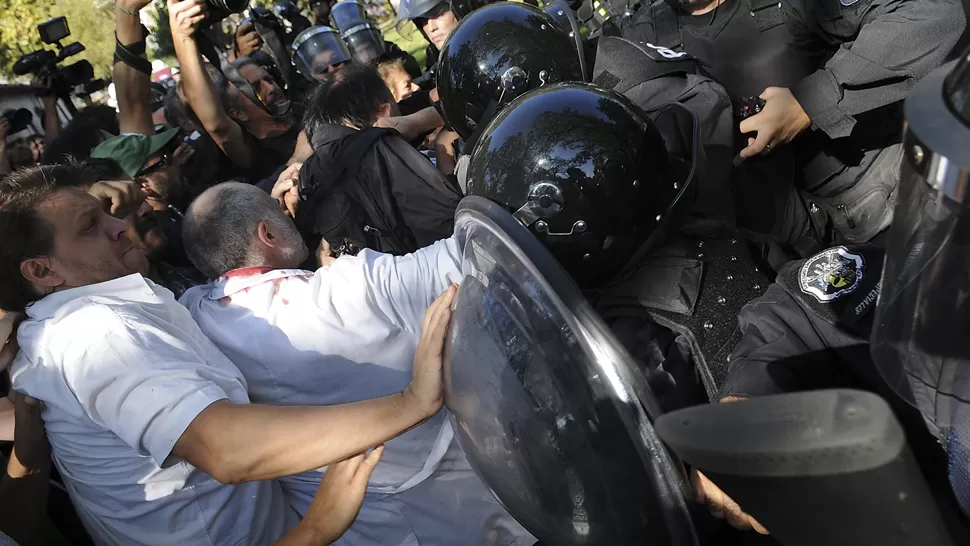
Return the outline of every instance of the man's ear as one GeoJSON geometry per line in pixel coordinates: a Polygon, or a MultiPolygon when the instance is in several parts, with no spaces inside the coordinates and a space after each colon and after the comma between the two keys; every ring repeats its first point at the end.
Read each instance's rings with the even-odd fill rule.
{"type": "Polygon", "coordinates": [[[377,119],[380,119],[390,117],[393,115],[394,105],[390,103],[384,103],[378,107],[377,115],[377,119]]]}
{"type": "Polygon", "coordinates": [[[267,247],[276,248],[282,244],[279,234],[265,221],[260,221],[257,227],[257,237],[261,244],[267,247]]]}
{"type": "Polygon", "coordinates": [[[24,259],[20,265],[20,273],[26,280],[40,289],[42,293],[46,293],[64,284],[65,280],[60,274],[54,271],[49,257],[39,257],[24,259]]]}

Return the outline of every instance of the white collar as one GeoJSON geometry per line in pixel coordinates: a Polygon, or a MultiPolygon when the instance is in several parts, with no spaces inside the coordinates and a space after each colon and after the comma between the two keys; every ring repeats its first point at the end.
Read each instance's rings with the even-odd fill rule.
{"type": "Polygon", "coordinates": [[[114,297],[141,303],[151,303],[158,302],[160,297],[154,292],[155,284],[140,274],[137,273],[99,283],[69,289],[52,293],[26,307],[26,315],[34,320],[44,320],[53,317],[59,308],[75,299],[94,296],[101,296],[114,297]]]}
{"type": "Polygon", "coordinates": [[[268,267],[248,267],[229,271],[211,284],[211,288],[206,292],[206,298],[210,300],[218,300],[246,290],[264,283],[295,276],[304,277],[312,277],[314,272],[298,269],[272,269],[268,267]]]}

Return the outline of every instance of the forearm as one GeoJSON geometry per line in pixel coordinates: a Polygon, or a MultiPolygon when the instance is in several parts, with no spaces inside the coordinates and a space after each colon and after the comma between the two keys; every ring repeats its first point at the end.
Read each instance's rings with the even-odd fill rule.
{"type": "Polygon", "coordinates": [[[11,169],[10,164],[8,159],[5,145],[0,145],[0,175],[4,175],[10,173],[11,169]]]}
{"type": "MultiPolygon", "coordinates": [[[[118,104],[120,131],[124,133],[134,133],[148,135],[155,134],[149,100],[150,96],[150,76],[136,70],[123,62],[115,62],[113,70],[113,76],[118,104]]],[[[116,33],[118,42],[124,45],[131,45],[143,40],[141,23],[138,17],[116,9],[116,33]]],[[[118,7],[124,7],[120,2],[118,7]]]]}
{"type": "Polygon", "coordinates": [[[346,404],[321,407],[284,407],[256,405],[241,405],[224,402],[214,403],[197,416],[187,432],[192,436],[184,445],[185,434],[176,446],[178,454],[226,484],[278,478],[316,469],[344,459],[391,439],[428,419],[431,415],[412,402],[409,395],[401,393],[381,398],[346,404]]]}
{"type": "Polygon", "coordinates": [[[329,536],[324,532],[320,532],[304,519],[300,524],[278,540],[272,546],[326,546],[337,540],[340,536],[329,536]]]}
{"type": "Polygon", "coordinates": [[[20,544],[37,544],[37,536],[46,513],[50,473],[50,462],[31,473],[18,461],[15,450],[7,466],[7,471],[0,485],[0,506],[5,507],[0,512],[0,530],[20,544]]]}
{"type": "Polygon", "coordinates": [[[6,396],[0,399],[0,441],[7,442],[12,442],[14,439],[14,427],[15,421],[14,406],[6,396]]]}
{"type": "Polygon", "coordinates": [[[844,43],[821,69],[810,75],[791,90],[816,127],[832,138],[848,136],[854,127],[856,115],[902,100],[921,78],[940,65],[958,39],[966,23],[962,8],[958,0],[873,0],[870,8],[845,19],[857,29],[858,35],[842,35],[845,31],[841,27],[829,29],[823,22],[820,26],[826,33],[826,39],[844,43]]]}
{"type": "Polygon", "coordinates": [[[57,109],[57,97],[53,95],[44,96],[44,106],[45,110],[44,129],[45,133],[44,138],[45,147],[49,147],[54,139],[58,137],[60,133],[61,127],[57,109]]]}
{"type": "Polygon", "coordinates": [[[175,36],[173,39],[181,74],[183,90],[190,107],[197,117],[205,130],[235,165],[242,168],[246,168],[252,165],[253,155],[242,138],[242,130],[226,112],[214,84],[205,70],[198,46],[194,37],[183,37],[175,36]]]}
{"type": "Polygon", "coordinates": [[[403,138],[409,142],[424,134],[434,130],[444,125],[444,121],[436,109],[432,106],[424,109],[411,115],[412,123],[408,124],[407,134],[402,134],[403,138]]]}

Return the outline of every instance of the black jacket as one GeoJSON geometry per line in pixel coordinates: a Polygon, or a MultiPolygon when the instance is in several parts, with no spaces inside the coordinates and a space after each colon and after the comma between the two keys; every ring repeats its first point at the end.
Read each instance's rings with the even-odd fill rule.
{"type": "MultiPolygon", "coordinates": [[[[764,295],[752,301],[743,308],[739,317],[742,338],[731,355],[728,375],[719,392],[719,398],[734,396],[742,398],[808,390],[851,387],[870,391],[880,395],[889,403],[906,432],[908,441],[928,481],[957,544],[966,544],[970,536],[970,527],[957,506],[949,485],[946,454],[927,427],[919,411],[903,401],[883,379],[870,355],[868,340],[876,304],[884,254],[882,250],[871,246],[837,247],[852,255],[862,257],[863,266],[857,269],[858,287],[850,290],[836,288],[827,280],[811,275],[811,265],[833,248],[815,256],[786,265],[764,295]],[[821,301],[812,294],[812,277],[821,286],[829,301],[821,301]]],[[[840,284],[845,283],[846,275],[836,275],[840,284]]],[[[851,278],[844,286],[852,287],[851,278]]]]}
{"type": "Polygon", "coordinates": [[[407,254],[453,234],[454,211],[460,199],[459,192],[426,157],[412,147],[394,130],[371,128],[361,131],[339,126],[329,126],[324,130],[315,130],[312,142],[316,153],[302,165],[299,184],[301,200],[296,221],[311,246],[323,235],[335,250],[340,247],[352,252],[365,248],[400,255],[407,254]]]}

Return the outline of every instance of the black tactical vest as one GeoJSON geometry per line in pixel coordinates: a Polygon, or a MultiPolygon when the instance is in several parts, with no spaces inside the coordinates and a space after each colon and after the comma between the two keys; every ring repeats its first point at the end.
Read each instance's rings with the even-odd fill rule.
{"type": "MultiPolygon", "coordinates": [[[[751,258],[745,242],[740,239],[714,239],[686,236],[654,250],[625,277],[599,293],[594,305],[606,321],[626,317],[643,317],[671,330],[689,346],[694,368],[699,375],[709,400],[714,400],[719,387],[727,374],[729,356],[740,339],[738,315],[743,305],[767,291],[770,280],[751,258]]],[[[632,355],[642,361],[642,355],[632,355]]]]}
{"type": "Polygon", "coordinates": [[[798,46],[798,38],[793,35],[784,19],[784,9],[781,0],[727,0],[735,4],[723,4],[716,9],[722,13],[730,13],[730,20],[717,25],[718,31],[703,33],[682,24],[675,9],[662,0],[649,6],[653,33],[659,45],[685,52],[699,60],[703,71],[724,86],[736,104],[742,98],[759,96],[767,87],[792,87],[819,68],[822,59],[812,56],[798,46]]]}

